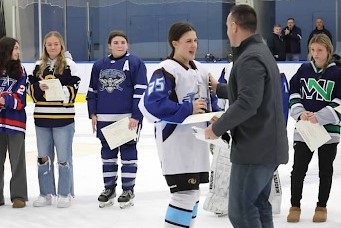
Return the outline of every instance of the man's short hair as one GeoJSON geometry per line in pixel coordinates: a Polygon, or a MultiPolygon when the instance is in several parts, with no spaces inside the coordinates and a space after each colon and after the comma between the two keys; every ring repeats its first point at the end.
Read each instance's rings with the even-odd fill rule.
{"type": "Polygon", "coordinates": [[[239,5],[236,5],[232,7],[230,12],[231,16],[236,24],[240,26],[242,28],[251,32],[255,33],[257,29],[257,16],[255,11],[251,6],[243,4],[239,5]]]}

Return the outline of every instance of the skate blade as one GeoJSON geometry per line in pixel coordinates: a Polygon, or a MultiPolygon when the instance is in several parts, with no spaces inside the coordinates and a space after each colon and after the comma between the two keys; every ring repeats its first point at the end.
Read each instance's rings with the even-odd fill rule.
{"type": "Polygon", "coordinates": [[[131,206],[134,206],[134,202],[131,200],[132,201],[124,202],[119,202],[119,207],[122,209],[124,209],[131,206]]]}
{"type": "Polygon", "coordinates": [[[114,206],[114,202],[111,200],[110,200],[106,202],[99,202],[99,208],[103,208],[112,206],[113,204],[114,206]]]}

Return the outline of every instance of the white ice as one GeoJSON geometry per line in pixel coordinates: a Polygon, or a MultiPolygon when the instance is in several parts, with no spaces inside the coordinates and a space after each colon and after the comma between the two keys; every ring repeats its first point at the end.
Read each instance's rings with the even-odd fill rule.
{"type": "MultiPolygon", "coordinates": [[[[162,228],[165,213],[169,200],[170,193],[161,172],[154,140],[152,124],[145,122],[138,146],[139,152],[139,163],[135,191],[135,206],[125,209],[120,209],[117,203],[112,207],[100,209],[98,205],[97,198],[103,188],[100,155],[100,144],[92,132],[90,121],[87,116],[86,103],[76,103],[76,130],[73,150],[75,193],[71,208],[58,208],[54,205],[42,208],[36,208],[32,206],[32,202],[39,195],[36,160],[37,154],[31,102],[26,109],[28,115],[26,141],[26,150],[28,189],[29,200],[26,207],[21,209],[12,209],[9,197],[9,182],[11,175],[8,159],[5,166],[5,186],[4,191],[6,204],[0,207],[0,228],[15,228],[19,227],[34,228],[69,228],[73,227],[90,228],[96,227],[107,228],[118,227],[131,228],[139,227],[148,228],[162,228]]],[[[290,224],[286,222],[287,213],[290,206],[290,175],[293,155],[292,144],[292,134],[295,122],[289,118],[288,132],[290,151],[290,159],[288,165],[282,165],[279,169],[283,193],[281,213],[274,216],[274,223],[276,228],[285,228],[294,227],[307,228],[315,227],[332,228],[341,227],[341,211],[339,207],[341,200],[341,157],[337,155],[334,165],[334,175],[332,188],[328,205],[328,218],[326,223],[320,224],[313,223],[312,219],[317,200],[318,188],[318,166],[316,153],[309,167],[304,186],[301,221],[296,224],[290,224]]],[[[218,217],[211,213],[203,210],[202,206],[208,191],[208,183],[201,187],[201,202],[195,225],[196,228],[215,228],[232,227],[227,217],[218,217]]],[[[120,186],[116,189],[120,195],[120,186]]]]}

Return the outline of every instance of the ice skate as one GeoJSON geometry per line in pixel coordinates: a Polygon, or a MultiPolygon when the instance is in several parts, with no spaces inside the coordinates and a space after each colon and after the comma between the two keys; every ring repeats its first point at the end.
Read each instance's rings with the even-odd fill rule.
{"type": "Polygon", "coordinates": [[[133,192],[130,190],[126,190],[128,191],[123,191],[123,193],[119,196],[118,201],[120,208],[122,209],[126,208],[130,206],[133,206],[134,204],[133,200],[135,196],[133,192]]]}
{"type": "Polygon", "coordinates": [[[114,200],[113,200],[116,196],[116,194],[115,189],[111,189],[107,188],[109,189],[104,189],[98,198],[99,203],[99,207],[102,208],[112,206],[114,204],[114,200]]]}

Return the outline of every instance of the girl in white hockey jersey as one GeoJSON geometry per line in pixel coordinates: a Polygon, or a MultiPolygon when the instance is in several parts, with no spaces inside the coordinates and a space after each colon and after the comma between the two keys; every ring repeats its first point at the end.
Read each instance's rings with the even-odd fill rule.
{"type": "MultiPolygon", "coordinates": [[[[204,113],[212,108],[212,104],[208,87],[208,73],[199,62],[194,60],[198,43],[196,32],[191,24],[178,22],[174,24],[170,27],[168,39],[172,51],[168,59],[160,63],[158,69],[153,73],[147,89],[139,105],[140,108],[145,117],[155,122],[155,134],[158,151],[163,173],[171,192],[171,199],[165,217],[165,227],[192,227],[193,221],[196,217],[197,213],[199,198],[199,183],[208,183],[210,166],[209,161],[209,153],[208,144],[202,141],[197,140],[193,134],[192,126],[203,128],[207,126],[206,122],[182,125],[183,120],[190,115],[195,114],[204,113]]],[[[214,110],[218,107],[215,105],[214,110]]]]}

